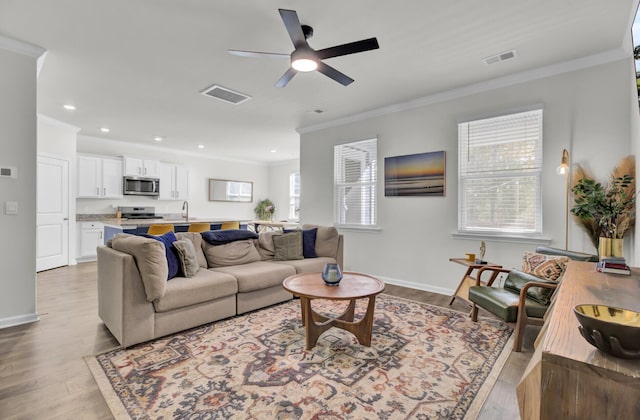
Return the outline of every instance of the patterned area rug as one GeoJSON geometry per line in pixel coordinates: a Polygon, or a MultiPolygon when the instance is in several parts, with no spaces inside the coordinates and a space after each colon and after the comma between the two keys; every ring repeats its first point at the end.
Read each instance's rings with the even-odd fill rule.
{"type": "MultiPolygon", "coordinates": [[[[384,295],[377,297],[371,348],[361,346],[352,334],[336,328],[326,331],[312,350],[305,350],[305,339],[298,300],[293,301],[187,331],[123,350],[115,350],[86,360],[115,417],[141,419],[229,419],[397,419],[401,418],[450,419],[475,418],[510,352],[511,328],[499,322],[483,319],[474,324],[465,313],[384,295]]],[[[344,307],[343,302],[313,301],[313,308],[319,312],[339,314],[344,307]]],[[[365,299],[356,308],[356,318],[364,312],[365,299]]]]}

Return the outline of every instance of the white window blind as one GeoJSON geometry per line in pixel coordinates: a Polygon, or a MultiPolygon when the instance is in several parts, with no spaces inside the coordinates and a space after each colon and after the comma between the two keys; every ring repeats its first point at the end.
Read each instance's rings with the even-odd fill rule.
{"type": "Polygon", "coordinates": [[[377,139],[361,141],[334,146],[334,219],[336,225],[372,227],[376,225],[376,190],[377,168],[377,139]]]}
{"type": "Polygon", "coordinates": [[[542,169],[542,109],[463,123],[458,125],[459,135],[459,203],[458,228],[460,232],[477,232],[484,233],[537,235],[542,233],[541,175],[542,169]]]}

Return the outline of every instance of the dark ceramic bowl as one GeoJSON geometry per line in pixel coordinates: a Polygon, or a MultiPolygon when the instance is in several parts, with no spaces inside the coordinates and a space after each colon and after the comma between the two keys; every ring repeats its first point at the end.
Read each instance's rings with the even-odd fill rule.
{"type": "Polygon", "coordinates": [[[574,312],[580,323],[579,329],[582,336],[591,344],[605,353],[622,358],[640,358],[640,313],[625,309],[595,304],[582,304],[574,307],[574,312]]]}

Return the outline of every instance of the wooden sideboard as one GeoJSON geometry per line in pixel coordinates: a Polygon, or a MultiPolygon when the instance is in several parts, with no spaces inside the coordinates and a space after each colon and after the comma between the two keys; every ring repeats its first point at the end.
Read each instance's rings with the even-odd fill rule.
{"type": "Polygon", "coordinates": [[[577,262],[571,261],[568,266],[537,341],[534,354],[516,390],[521,419],[640,419],[640,359],[623,359],[605,354],[586,342],[578,330],[579,323],[573,312],[574,305],[591,303],[602,304],[640,311],[640,268],[632,268],[632,276],[612,275],[595,272],[595,263],[577,262]]]}

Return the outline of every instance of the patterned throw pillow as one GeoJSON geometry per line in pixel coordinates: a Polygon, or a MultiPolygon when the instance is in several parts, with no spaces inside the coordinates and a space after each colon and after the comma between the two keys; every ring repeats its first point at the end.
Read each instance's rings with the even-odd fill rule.
{"type": "Polygon", "coordinates": [[[525,252],[523,258],[522,271],[538,277],[553,281],[557,281],[564,271],[566,267],[566,263],[571,260],[565,256],[555,256],[540,254],[529,252],[525,252]]]}

